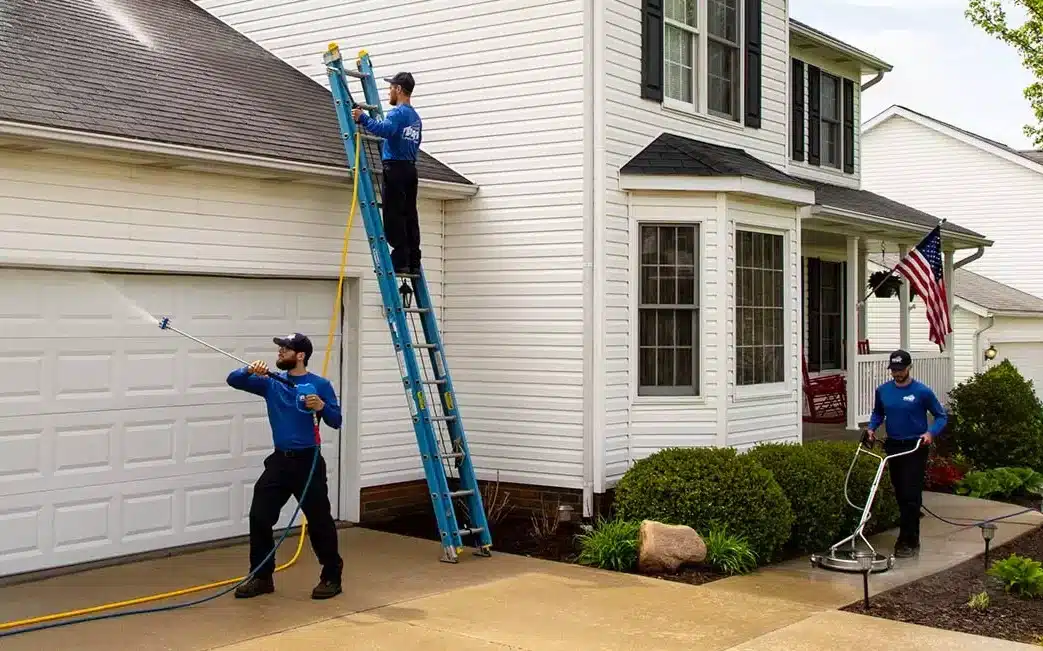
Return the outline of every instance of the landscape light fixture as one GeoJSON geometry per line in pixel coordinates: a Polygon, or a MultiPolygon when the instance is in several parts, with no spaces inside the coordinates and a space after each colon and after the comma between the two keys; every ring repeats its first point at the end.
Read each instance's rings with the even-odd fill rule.
{"type": "Polygon", "coordinates": [[[989,563],[989,552],[991,540],[994,538],[997,525],[992,522],[985,522],[980,525],[982,537],[985,544],[985,549],[984,558],[986,570],[988,569],[989,563]]]}
{"type": "Polygon", "coordinates": [[[865,610],[869,610],[869,597],[868,578],[877,555],[873,551],[865,550],[859,550],[855,552],[855,558],[862,573],[863,577],[864,599],[864,606],[865,610]]]}

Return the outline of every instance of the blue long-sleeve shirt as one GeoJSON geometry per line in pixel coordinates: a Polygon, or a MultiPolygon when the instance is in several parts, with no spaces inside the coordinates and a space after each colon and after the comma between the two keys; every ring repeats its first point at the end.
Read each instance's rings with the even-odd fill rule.
{"type": "Polygon", "coordinates": [[[382,160],[401,160],[416,161],[422,139],[422,120],[410,104],[401,104],[389,110],[384,120],[376,120],[364,112],[360,114],[359,124],[373,134],[384,138],[381,150],[382,160]]]}
{"type": "Polygon", "coordinates": [[[907,386],[901,387],[892,380],[876,388],[875,403],[868,426],[869,430],[876,430],[886,420],[887,437],[899,440],[908,440],[917,438],[926,432],[937,438],[947,424],[947,413],[932,390],[924,384],[914,379],[907,386]],[[934,421],[928,426],[927,413],[934,415],[934,421]]]}
{"type": "MultiPolygon", "coordinates": [[[[300,411],[297,406],[297,390],[271,378],[252,374],[244,367],[231,372],[226,381],[231,387],[257,395],[265,399],[275,448],[279,450],[307,449],[316,446],[313,413],[300,411]]],[[[281,371],[280,376],[288,379],[294,384],[308,383],[315,387],[316,393],[325,403],[319,415],[325,424],[334,429],[340,429],[342,422],[341,409],[332,385],[327,379],[312,373],[299,376],[291,376],[281,371]]]]}

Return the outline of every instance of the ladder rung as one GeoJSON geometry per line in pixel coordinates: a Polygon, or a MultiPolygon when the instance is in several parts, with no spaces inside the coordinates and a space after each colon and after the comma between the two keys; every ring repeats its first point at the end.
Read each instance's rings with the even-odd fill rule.
{"type": "Polygon", "coordinates": [[[458,533],[461,537],[480,533],[484,531],[484,527],[475,527],[477,528],[466,529],[462,529],[458,530],[458,533]]]}
{"type": "Polygon", "coordinates": [[[449,493],[451,497],[460,497],[473,495],[475,492],[471,489],[463,489],[455,491],[449,493]]]}
{"type": "MultiPolygon", "coordinates": [[[[447,381],[443,378],[438,379],[430,380],[424,379],[421,384],[430,385],[444,385],[447,381]]],[[[407,377],[402,377],[403,383],[408,386],[411,380],[407,377]]]]}
{"type": "Polygon", "coordinates": [[[411,307],[407,308],[403,308],[405,312],[410,313],[427,313],[431,312],[431,308],[426,308],[411,307]]]}
{"type": "Polygon", "coordinates": [[[427,343],[420,344],[422,343],[414,343],[410,345],[414,348],[425,349],[436,349],[439,347],[435,344],[427,343]]]}
{"type": "Polygon", "coordinates": [[[365,140],[373,142],[382,143],[384,139],[382,137],[371,134],[361,132],[363,140],[365,140]]]}
{"type": "Polygon", "coordinates": [[[456,417],[452,415],[446,416],[434,416],[430,417],[430,420],[433,421],[447,422],[455,420],[456,417]]]}
{"type": "Polygon", "coordinates": [[[446,453],[441,455],[442,458],[450,458],[463,459],[465,455],[461,452],[455,452],[451,453],[446,453]]]}
{"type": "Polygon", "coordinates": [[[364,110],[377,110],[379,107],[371,104],[361,103],[356,103],[356,106],[364,110]]]}
{"type": "Polygon", "coordinates": [[[344,68],[344,73],[348,76],[358,79],[365,79],[369,77],[369,75],[361,72],[348,69],[344,68]]]}

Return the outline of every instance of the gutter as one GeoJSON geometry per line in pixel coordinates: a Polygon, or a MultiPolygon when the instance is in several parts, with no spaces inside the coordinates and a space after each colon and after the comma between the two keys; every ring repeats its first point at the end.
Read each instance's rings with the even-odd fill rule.
{"type": "MultiPolygon", "coordinates": [[[[7,121],[0,121],[0,135],[37,139],[74,145],[89,146],[154,155],[174,157],[191,160],[229,164],[325,178],[349,180],[352,176],[346,159],[344,167],[286,160],[255,155],[144,140],[112,135],[7,121]]],[[[479,190],[478,186],[420,178],[419,187],[437,194],[448,195],[454,198],[467,198],[475,196],[479,190]]]]}
{"type": "Polygon", "coordinates": [[[881,70],[874,77],[874,78],[865,83],[860,86],[860,90],[864,92],[881,81],[886,73],[881,70]]]}
{"type": "MultiPolygon", "coordinates": [[[[812,214],[823,214],[858,220],[913,232],[917,229],[917,225],[873,215],[827,205],[819,204],[811,209],[812,214]]],[[[948,237],[963,242],[971,243],[980,248],[984,246],[991,246],[994,242],[985,238],[949,232],[948,237]]]]}
{"type": "Polygon", "coordinates": [[[984,247],[979,245],[977,252],[966,258],[962,259],[958,262],[954,263],[954,270],[962,267],[982,257],[984,253],[984,247]]]}

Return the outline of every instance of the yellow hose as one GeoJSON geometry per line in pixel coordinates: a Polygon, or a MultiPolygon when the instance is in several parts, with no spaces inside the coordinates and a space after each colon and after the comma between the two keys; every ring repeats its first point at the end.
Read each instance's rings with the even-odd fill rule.
{"type": "MultiPolygon", "coordinates": [[[[243,580],[245,576],[152,595],[80,609],[19,620],[0,623],[0,630],[5,630],[105,611],[162,600],[234,584],[243,580]]],[[[332,349],[335,330],[341,310],[342,291],[351,229],[358,199],[358,172],[360,159],[361,139],[356,131],[355,157],[353,175],[354,188],[351,208],[344,234],[339,273],[337,296],[330,322],[327,345],[322,370],[322,377],[326,376],[332,349]]],[[[296,550],[292,558],[284,564],[276,568],[274,572],[279,572],[290,567],[296,563],[302,551],[307,531],[307,521],[302,512],[301,517],[302,527],[296,550]]]]}

